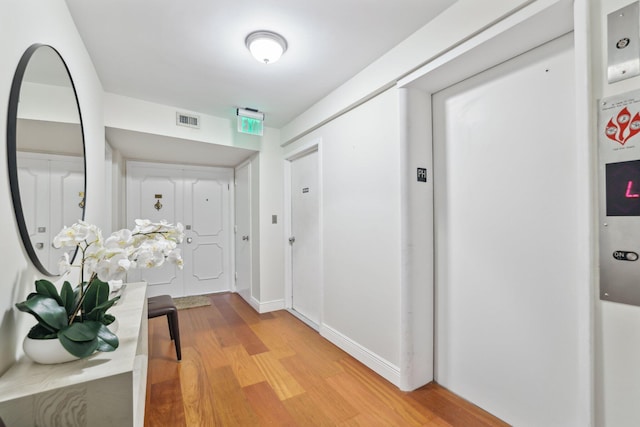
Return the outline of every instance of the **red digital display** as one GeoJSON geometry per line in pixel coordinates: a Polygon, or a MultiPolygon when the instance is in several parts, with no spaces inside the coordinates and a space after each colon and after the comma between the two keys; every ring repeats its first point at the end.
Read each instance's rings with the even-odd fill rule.
{"type": "Polygon", "coordinates": [[[607,216],[640,216],[640,160],[606,164],[606,212],[607,216]]]}

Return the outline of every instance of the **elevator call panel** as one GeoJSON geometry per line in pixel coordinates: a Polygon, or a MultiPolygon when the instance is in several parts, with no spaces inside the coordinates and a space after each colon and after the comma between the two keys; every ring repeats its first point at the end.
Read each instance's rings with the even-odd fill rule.
{"type": "Polygon", "coordinates": [[[640,306],[640,91],[634,91],[599,101],[598,128],[599,158],[599,236],[600,299],[640,306]]]}

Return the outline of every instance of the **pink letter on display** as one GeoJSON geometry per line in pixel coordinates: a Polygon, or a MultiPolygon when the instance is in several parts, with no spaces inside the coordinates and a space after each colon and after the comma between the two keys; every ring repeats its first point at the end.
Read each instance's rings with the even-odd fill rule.
{"type": "Polygon", "coordinates": [[[639,198],[640,196],[640,194],[634,193],[633,194],[631,193],[633,184],[633,181],[629,181],[627,186],[626,195],[625,193],[626,198],[639,198]]]}

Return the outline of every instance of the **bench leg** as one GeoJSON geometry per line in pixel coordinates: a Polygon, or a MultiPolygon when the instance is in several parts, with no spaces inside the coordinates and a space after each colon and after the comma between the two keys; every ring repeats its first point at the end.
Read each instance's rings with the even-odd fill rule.
{"type": "Polygon", "coordinates": [[[178,314],[177,310],[176,310],[169,313],[167,317],[168,317],[169,329],[171,338],[174,342],[175,346],[177,359],[181,361],[181,355],[180,336],[179,327],[178,314]]]}

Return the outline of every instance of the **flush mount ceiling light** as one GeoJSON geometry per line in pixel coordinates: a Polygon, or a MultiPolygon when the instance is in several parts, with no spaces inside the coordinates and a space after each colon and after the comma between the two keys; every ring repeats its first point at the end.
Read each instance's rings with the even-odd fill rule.
{"type": "Polygon", "coordinates": [[[287,49],[287,42],[282,36],[276,33],[268,31],[256,31],[251,33],[246,37],[245,44],[254,57],[260,62],[267,64],[275,63],[287,49]]]}

